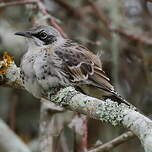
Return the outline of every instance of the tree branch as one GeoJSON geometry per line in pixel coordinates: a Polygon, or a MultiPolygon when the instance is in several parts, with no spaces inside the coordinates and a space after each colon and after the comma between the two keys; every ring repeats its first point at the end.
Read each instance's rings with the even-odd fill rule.
{"type": "Polygon", "coordinates": [[[152,2],[152,0],[146,0],[144,1],[151,2],[152,2]]]}
{"type": "MultiPolygon", "coordinates": [[[[50,97],[44,97],[47,99],[52,102],[56,104],[64,107],[73,111],[77,111],[78,112],[86,115],[90,117],[104,122],[108,122],[112,124],[113,125],[120,125],[130,130],[136,135],[138,136],[142,144],[145,149],[145,152],[152,152],[152,121],[143,115],[138,112],[136,112],[133,108],[129,108],[127,105],[123,104],[118,105],[118,103],[113,101],[109,99],[105,100],[101,100],[91,97],[84,95],[81,93],[77,91],[72,87],[69,87],[59,90],[56,95],[50,97]]],[[[6,73],[1,74],[2,80],[0,84],[5,86],[5,84],[10,87],[14,87],[14,85],[19,88],[23,88],[18,73],[19,69],[15,64],[14,62],[11,62],[8,66],[5,72],[6,73]]],[[[3,65],[1,64],[5,61],[0,61],[0,65],[3,65]]],[[[0,73],[1,71],[1,67],[0,68],[0,73]]]]}
{"type": "Polygon", "coordinates": [[[26,145],[19,139],[20,138],[13,133],[15,132],[12,132],[10,128],[3,122],[4,121],[0,119],[0,147],[1,151],[8,152],[30,152],[30,151],[26,145]]]}
{"type": "Polygon", "coordinates": [[[5,51],[2,58],[0,61],[0,86],[4,86],[8,87],[17,88],[23,89],[24,87],[22,83],[22,81],[20,77],[20,68],[17,67],[12,58],[13,57],[10,57],[5,51]]]}
{"type": "MultiPolygon", "coordinates": [[[[91,0],[86,0],[91,7],[94,12],[95,12],[94,14],[98,17],[99,21],[103,23],[106,27],[109,32],[117,33],[118,34],[123,37],[127,38],[129,40],[136,41],[142,43],[146,45],[152,46],[152,39],[149,37],[145,36],[146,34],[142,32],[141,34],[135,34],[131,32],[127,31],[123,28],[120,28],[116,26],[109,20],[108,16],[105,15],[102,10],[100,10],[96,4],[91,0]]],[[[148,0],[146,1],[151,1],[152,3],[152,0],[148,0]]]]}
{"type": "Polygon", "coordinates": [[[23,0],[21,1],[6,2],[0,2],[0,8],[4,7],[13,6],[22,5],[29,4],[33,4],[37,5],[37,6],[39,10],[44,16],[48,16],[48,17],[50,24],[58,30],[64,38],[68,38],[67,36],[62,29],[56,22],[55,18],[50,15],[47,11],[45,6],[44,5],[41,1],[42,0],[23,0]]]}
{"type": "Polygon", "coordinates": [[[129,132],[124,133],[121,135],[106,143],[101,145],[102,146],[98,146],[98,147],[88,151],[89,152],[103,152],[112,150],[113,148],[131,139],[135,137],[135,136],[131,131],[127,131],[129,132]]]}
{"type": "Polygon", "coordinates": [[[144,147],[146,152],[152,152],[152,121],[143,115],[133,109],[130,109],[127,105],[123,104],[118,105],[118,103],[108,99],[106,101],[97,99],[95,98],[84,95],[78,92],[73,88],[71,87],[66,87],[68,88],[61,89],[55,96],[51,97],[51,101],[55,103],[65,107],[71,110],[76,111],[80,113],[82,113],[92,118],[97,119],[104,122],[108,122],[112,124],[113,125],[121,125],[126,128],[127,128],[133,132],[134,134],[138,136],[144,147]]]}
{"type": "Polygon", "coordinates": [[[103,24],[107,27],[109,26],[110,22],[111,21],[107,18],[109,17],[106,17],[102,11],[103,10],[100,10],[96,4],[91,0],[86,0],[86,2],[90,5],[94,12],[95,15],[96,13],[96,15],[103,24]]]}
{"type": "Polygon", "coordinates": [[[28,4],[32,4],[37,3],[37,0],[23,0],[21,1],[6,2],[0,2],[0,8],[5,7],[12,6],[23,5],[28,4]]]}
{"type": "MultiPolygon", "coordinates": [[[[145,33],[138,34],[132,33],[128,31],[125,30],[127,29],[117,27],[111,23],[108,17],[104,14],[102,10],[99,10],[98,6],[91,0],[86,0],[92,9],[95,13],[94,14],[98,17],[99,21],[100,21],[105,25],[106,29],[103,30],[102,28],[94,24],[90,24],[90,23],[84,20],[83,21],[84,24],[91,29],[97,31],[107,38],[107,39],[111,39],[111,33],[108,32],[116,33],[123,37],[128,39],[129,40],[136,41],[146,45],[152,46],[152,42],[151,38],[147,37],[145,33]],[[107,30],[107,31],[104,30],[108,29],[107,30]]],[[[77,19],[82,19],[86,17],[84,12],[79,9],[75,8],[74,8],[71,6],[66,2],[62,0],[54,0],[62,7],[71,15],[77,19]]],[[[152,1],[152,0],[146,0],[148,1],[152,1]]]]}
{"type": "Polygon", "coordinates": [[[111,37],[109,33],[109,32],[106,31],[100,27],[96,26],[96,24],[92,24],[85,20],[86,17],[84,11],[83,13],[82,8],[75,8],[73,7],[69,4],[63,0],[55,0],[55,2],[56,2],[67,11],[68,14],[76,18],[76,19],[83,20],[84,25],[87,27],[91,28],[91,29],[96,31],[103,35],[105,38],[110,39],[111,37]]]}
{"type": "Polygon", "coordinates": [[[49,18],[50,24],[58,30],[64,38],[68,38],[66,34],[60,26],[56,23],[55,18],[50,15],[47,11],[46,8],[43,3],[39,0],[37,0],[37,3],[36,3],[38,7],[38,8],[42,13],[43,15],[48,16],[49,16],[49,18]]]}

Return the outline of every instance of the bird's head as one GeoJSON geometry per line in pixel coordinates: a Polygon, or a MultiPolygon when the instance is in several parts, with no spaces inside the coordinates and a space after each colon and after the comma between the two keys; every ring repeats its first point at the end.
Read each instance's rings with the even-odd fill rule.
{"type": "Polygon", "coordinates": [[[18,32],[15,33],[15,35],[23,36],[27,38],[30,43],[30,44],[35,45],[38,47],[40,47],[48,45],[54,45],[58,43],[58,42],[63,40],[62,36],[61,35],[56,29],[51,26],[47,26],[41,25],[42,26],[38,26],[26,31],[18,32]]]}

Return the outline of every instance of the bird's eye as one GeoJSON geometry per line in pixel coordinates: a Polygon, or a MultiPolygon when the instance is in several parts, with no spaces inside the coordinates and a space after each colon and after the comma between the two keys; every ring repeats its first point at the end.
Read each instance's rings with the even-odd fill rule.
{"type": "Polygon", "coordinates": [[[41,31],[39,35],[41,39],[46,39],[47,37],[47,35],[45,31],[41,31]]]}

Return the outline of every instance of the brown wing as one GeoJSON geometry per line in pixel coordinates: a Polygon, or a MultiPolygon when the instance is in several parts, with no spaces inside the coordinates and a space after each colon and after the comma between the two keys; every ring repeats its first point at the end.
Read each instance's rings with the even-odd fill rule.
{"type": "Polygon", "coordinates": [[[67,40],[67,41],[63,46],[59,48],[55,51],[58,56],[63,60],[63,68],[64,72],[70,77],[68,77],[71,82],[74,83],[82,85],[85,84],[91,85],[98,88],[103,90],[106,94],[104,95],[109,95],[113,96],[117,98],[119,103],[123,103],[122,102],[130,106],[131,104],[129,103],[124,99],[115,91],[113,86],[111,84],[109,79],[105,74],[105,73],[102,69],[102,65],[100,60],[99,57],[91,52],[85,47],[74,42],[70,40],[67,40]]]}
{"type": "Polygon", "coordinates": [[[56,50],[56,54],[58,54],[61,59],[62,57],[63,61],[63,68],[65,71],[69,76],[69,78],[72,83],[89,84],[97,87],[106,91],[110,92],[113,90],[113,86],[110,84],[109,79],[105,74],[105,73],[102,69],[101,61],[100,61],[99,57],[91,52],[85,47],[76,43],[74,43],[69,40],[69,41],[66,42],[60,49],[56,50]]]}

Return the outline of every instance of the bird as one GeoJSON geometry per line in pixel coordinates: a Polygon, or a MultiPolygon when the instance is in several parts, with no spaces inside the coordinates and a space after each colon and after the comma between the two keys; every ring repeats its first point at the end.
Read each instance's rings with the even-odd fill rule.
{"type": "Polygon", "coordinates": [[[124,103],[130,106],[131,104],[119,95],[119,94],[111,83],[109,79],[103,69],[102,63],[99,56],[90,51],[88,48],[70,39],[64,38],[58,30],[51,26],[41,25],[34,27],[25,31],[17,32],[14,34],[25,37],[27,40],[28,47],[26,53],[22,56],[20,67],[21,71],[20,75],[22,79],[25,89],[31,93],[37,98],[42,98],[46,92],[50,91],[51,89],[72,86],[76,88],[80,88],[81,91],[86,94],[92,96],[96,93],[100,94],[100,98],[107,98],[114,97],[119,104],[124,103]]]}

